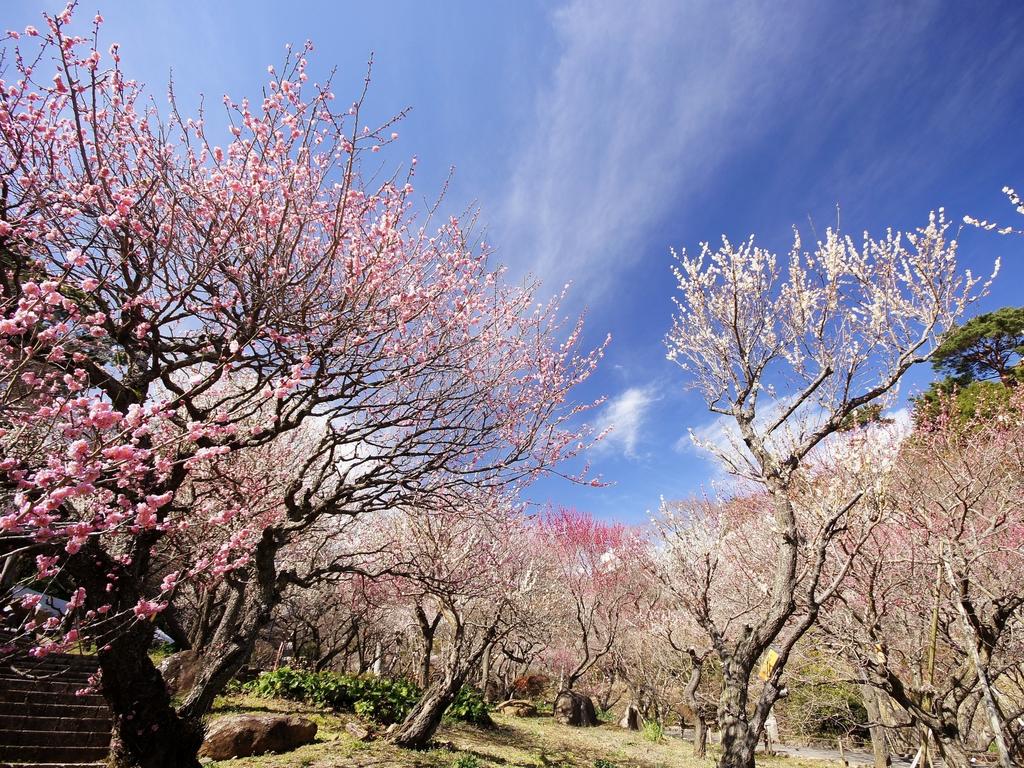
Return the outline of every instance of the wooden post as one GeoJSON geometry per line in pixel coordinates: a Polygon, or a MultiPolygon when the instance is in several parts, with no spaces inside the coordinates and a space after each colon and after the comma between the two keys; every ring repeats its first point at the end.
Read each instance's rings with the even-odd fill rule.
{"type": "MultiPolygon", "coordinates": [[[[932,699],[930,691],[934,684],[934,674],[937,649],[937,641],[941,584],[942,578],[942,566],[941,561],[937,563],[934,590],[934,598],[930,629],[930,633],[926,674],[928,688],[923,697],[923,706],[926,710],[930,708],[932,699]]],[[[923,728],[920,752],[921,762],[921,768],[927,768],[931,763],[929,752],[929,732],[927,728],[923,728]]]]}
{"type": "Polygon", "coordinates": [[[282,641],[279,645],[275,658],[273,669],[276,670],[278,669],[282,658],[286,642],[287,641],[282,641]]]}

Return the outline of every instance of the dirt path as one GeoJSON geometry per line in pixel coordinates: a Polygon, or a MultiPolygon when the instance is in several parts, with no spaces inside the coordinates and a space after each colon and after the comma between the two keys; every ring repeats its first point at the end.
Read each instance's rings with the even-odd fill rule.
{"type": "MultiPolygon", "coordinates": [[[[841,757],[839,750],[823,747],[802,747],[782,745],[776,745],[775,751],[790,757],[808,760],[829,761],[842,765],[843,757],[848,765],[857,767],[866,766],[873,766],[873,754],[867,751],[855,749],[846,749],[841,757]]],[[[666,729],[666,733],[676,738],[692,741],[692,731],[688,730],[681,736],[679,727],[671,727],[666,729]]],[[[891,764],[893,768],[910,768],[913,759],[904,759],[893,755],[891,764]]]]}
{"type": "MultiPolygon", "coordinates": [[[[789,756],[815,760],[825,760],[841,762],[840,753],[836,750],[826,748],[777,746],[776,751],[789,756]]],[[[851,766],[874,766],[872,753],[864,751],[846,749],[845,754],[846,762],[851,766]]],[[[891,765],[895,768],[908,768],[912,763],[912,759],[904,759],[893,756],[891,765]]]]}

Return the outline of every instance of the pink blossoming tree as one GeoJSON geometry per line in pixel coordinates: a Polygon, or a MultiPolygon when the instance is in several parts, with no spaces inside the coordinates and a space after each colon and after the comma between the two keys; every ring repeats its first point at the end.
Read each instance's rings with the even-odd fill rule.
{"type": "Polygon", "coordinates": [[[1018,636],[1024,617],[1024,517],[1020,502],[1024,488],[1024,397],[1014,391],[1008,403],[997,402],[968,421],[958,417],[954,400],[949,397],[937,416],[923,419],[915,433],[906,439],[886,490],[891,508],[884,522],[874,531],[842,591],[843,598],[825,624],[901,716],[893,723],[925,732],[947,764],[967,764],[993,749],[1003,767],[1018,764],[1024,753],[1024,734],[1020,722],[1024,709],[1013,693],[1020,685],[1024,650],[1018,636]]]}
{"type": "Polygon", "coordinates": [[[581,408],[568,403],[569,392],[593,370],[598,354],[579,353],[580,324],[563,327],[556,300],[538,307],[533,287],[505,288],[456,220],[416,222],[408,177],[369,187],[360,173],[359,157],[396,139],[393,126],[363,127],[360,101],[337,109],[330,82],[314,83],[307,73],[308,45],[271,73],[260,101],[224,99],[222,119],[181,114],[173,97],[166,115],[143,98],[142,86],[122,72],[117,45],[100,52],[98,16],[89,37],[72,33],[71,9],[47,18],[44,29],[8,34],[0,85],[0,481],[0,547],[8,576],[31,563],[34,579],[61,578],[75,586],[71,610],[65,619],[19,630],[37,635],[36,652],[44,655],[85,637],[98,645],[102,689],[114,715],[113,765],[194,765],[201,717],[218,686],[245,658],[250,630],[267,617],[257,610],[240,638],[226,637],[202,677],[204,685],[176,712],[147,653],[155,618],[184,580],[217,577],[244,564],[258,577],[247,607],[275,598],[286,581],[276,557],[333,516],[345,518],[421,498],[432,499],[529,480],[579,451],[587,437],[568,425],[581,408]],[[286,440],[300,434],[302,444],[261,503],[267,511],[246,522],[244,503],[233,504],[220,482],[234,455],[286,440]],[[196,520],[224,531],[217,550],[167,571],[163,544],[196,520]]]}

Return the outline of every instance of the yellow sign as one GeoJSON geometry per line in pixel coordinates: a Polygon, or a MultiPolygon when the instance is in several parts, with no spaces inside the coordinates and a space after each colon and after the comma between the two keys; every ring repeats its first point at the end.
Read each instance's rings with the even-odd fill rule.
{"type": "Polygon", "coordinates": [[[774,648],[769,648],[759,670],[759,678],[764,681],[767,681],[771,675],[779,658],[779,655],[774,648]]]}

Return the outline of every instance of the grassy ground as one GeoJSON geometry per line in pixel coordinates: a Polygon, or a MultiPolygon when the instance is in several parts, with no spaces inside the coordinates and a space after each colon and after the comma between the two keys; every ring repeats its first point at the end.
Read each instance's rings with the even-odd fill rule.
{"type": "MultiPolygon", "coordinates": [[[[691,744],[671,738],[655,745],[640,734],[627,732],[611,724],[589,729],[576,729],[556,724],[549,717],[519,718],[496,716],[497,730],[484,730],[460,724],[444,725],[436,738],[449,746],[422,752],[413,752],[396,748],[380,739],[365,743],[355,740],[344,729],[345,723],[353,718],[287,702],[234,695],[219,702],[214,715],[251,711],[293,712],[318,722],[317,742],[288,753],[212,763],[217,768],[609,768],[706,768],[714,765],[713,755],[703,761],[693,758],[691,744]]],[[[834,764],[782,758],[761,758],[757,763],[765,768],[823,768],[834,764]]]]}

